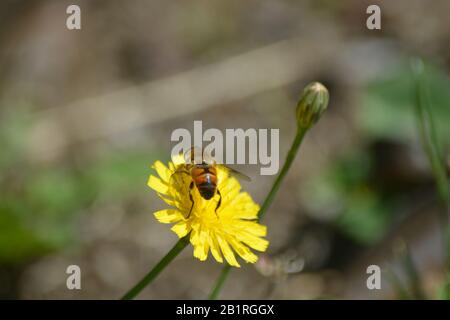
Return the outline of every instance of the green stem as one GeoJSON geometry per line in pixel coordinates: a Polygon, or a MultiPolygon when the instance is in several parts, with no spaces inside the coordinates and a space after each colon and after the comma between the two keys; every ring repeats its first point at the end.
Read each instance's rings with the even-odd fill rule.
{"type": "Polygon", "coordinates": [[[429,161],[436,184],[440,200],[443,208],[440,215],[444,239],[444,247],[446,251],[446,269],[450,272],[450,244],[449,223],[450,195],[450,188],[444,163],[440,151],[429,99],[424,77],[424,65],[422,60],[419,59],[413,62],[413,70],[415,75],[416,111],[420,136],[422,144],[429,161]]]}
{"type": "Polygon", "coordinates": [[[410,250],[406,244],[405,251],[403,255],[403,263],[407,276],[409,280],[410,287],[413,298],[419,300],[423,300],[427,298],[422,287],[422,283],[420,274],[415,264],[410,250]]]}
{"type": "Polygon", "coordinates": [[[431,166],[441,201],[447,206],[449,202],[450,192],[445,167],[443,163],[440,150],[429,100],[424,80],[423,70],[424,66],[422,61],[419,61],[415,69],[416,77],[416,110],[418,117],[419,132],[420,132],[422,143],[431,166]]]}
{"type": "Polygon", "coordinates": [[[271,189],[260,209],[259,213],[258,213],[260,221],[263,217],[272,203],[275,196],[280,187],[283,180],[290,168],[302,142],[306,132],[309,128],[301,127],[297,130],[297,133],[286,158],[285,164],[284,164],[271,189]]]}
{"type": "Polygon", "coordinates": [[[397,276],[392,270],[388,270],[387,274],[387,278],[390,283],[392,286],[396,294],[396,298],[402,300],[410,300],[412,299],[408,291],[397,276]]]}
{"type": "Polygon", "coordinates": [[[231,270],[231,266],[230,265],[226,265],[222,270],[220,275],[209,296],[209,300],[215,300],[220,292],[223,286],[226,279],[227,279],[228,275],[231,270]]]}
{"type": "MultiPolygon", "coordinates": [[[[307,127],[300,127],[297,129],[297,133],[289,151],[287,155],[286,160],[271,189],[265,199],[258,214],[258,219],[261,220],[265,214],[272,203],[275,196],[280,187],[283,180],[290,168],[306,133],[309,128],[307,127]]],[[[216,299],[222,288],[231,270],[231,266],[227,265],[223,267],[220,275],[215,284],[209,296],[209,299],[212,300],[216,299]]]]}
{"type": "Polygon", "coordinates": [[[178,241],[173,247],[160,261],[145,277],[141,280],[129,291],[120,299],[124,300],[128,300],[132,299],[138,295],[144,288],[154,280],[157,276],[188,244],[189,242],[189,236],[185,236],[178,241]]]}

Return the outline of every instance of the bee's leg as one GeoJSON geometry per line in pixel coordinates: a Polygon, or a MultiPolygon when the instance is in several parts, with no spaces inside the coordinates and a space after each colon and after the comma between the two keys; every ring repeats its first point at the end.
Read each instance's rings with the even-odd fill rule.
{"type": "Polygon", "coordinates": [[[220,206],[221,205],[222,197],[220,192],[218,188],[217,191],[217,192],[219,196],[219,200],[216,206],[215,211],[217,217],[217,210],[220,206]]]}
{"type": "Polygon", "coordinates": [[[194,202],[191,192],[194,187],[194,184],[192,180],[189,187],[189,196],[191,203],[191,207],[189,212],[186,218],[187,219],[189,218],[192,211],[193,210],[194,202]]]}

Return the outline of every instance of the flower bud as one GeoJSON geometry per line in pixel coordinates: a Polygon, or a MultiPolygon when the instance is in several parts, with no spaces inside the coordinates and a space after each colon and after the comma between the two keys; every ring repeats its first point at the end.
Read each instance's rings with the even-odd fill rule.
{"type": "Polygon", "coordinates": [[[313,82],[306,86],[303,91],[301,98],[297,105],[296,113],[297,123],[300,128],[309,128],[318,121],[322,114],[326,110],[328,103],[329,99],[329,95],[328,91],[325,86],[318,82],[313,82]]]}

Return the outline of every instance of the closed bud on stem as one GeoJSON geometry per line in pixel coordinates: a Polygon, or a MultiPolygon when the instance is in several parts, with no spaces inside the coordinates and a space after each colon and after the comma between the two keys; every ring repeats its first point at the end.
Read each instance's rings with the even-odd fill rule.
{"type": "Polygon", "coordinates": [[[328,91],[325,86],[318,82],[313,82],[306,86],[303,91],[301,98],[297,105],[296,114],[297,121],[299,128],[308,129],[317,122],[320,118],[322,114],[326,109],[329,101],[329,95],[328,91]]]}

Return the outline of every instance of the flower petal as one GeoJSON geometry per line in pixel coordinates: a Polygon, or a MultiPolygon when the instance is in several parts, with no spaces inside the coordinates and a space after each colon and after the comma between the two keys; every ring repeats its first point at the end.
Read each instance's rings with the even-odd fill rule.
{"type": "Polygon", "coordinates": [[[209,247],[210,245],[211,252],[216,261],[223,263],[223,260],[219,245],[217,241],[216,237],[210,234],[208,237],[209,247]]]}
{"type": "Polygon", "coordinates": [[[253,202],[252,198],[248,194],[244,193],[237,194],[233,199],[227,201],[223,201],[223,206],[221,206],[222,210],[221,211],[221,216],[236,219],[242,219],[249,220],[256,219],[259,210],[259,206],[253,202]]]}
{"type": "Polygon", "coordinates": [[[175,166],[175,167],[180,165],[185,164],[184,154],[183,156],[183,154],[179,154],[177,155],[176,155],[172,157],[172,161],[175,166]]]}
{"type": "Polygon", "coordinates": [[[234,226],[252,235],[259,237],[263,237],[267,235],[267,227],[258,223],[254,221],[241,221],[243,220],[234,222],[234,226]]]}
{"type": "Polygon", "coordinates": [[[238,253],[239,256],[247,262],[254,263],[258,260],[258,257],[246,246],[240,242],[231,237],[227,239],[230,244],[234,250],[238,253]]]}
{"type": "Polygon", "coordinates": [[[233,252],[226,241],[221,237],[222,236],[217,235],[217,239],[222,252],[226,260],[231,266],[240,267],[239,263],[237,261],[233,252]]]}
{"type": "Polygon", "coordinates": [[[169,197],[167,197],[160,193],[157,193],[158,197],[159,197],[166,203],[171,206],[176,207],[179,209],[181,209],[183,208],[180,208],[179,203],[175,200],[169,197]]]}
{"type": "Polygon", "coordinates": [[[194,248],[194,257],[198,258],[199,260],[204,261],[207,259],[209,250],[209,244],[206,237],[205,232],[201,230],[197,232],[193,229],[191,233],[191,243],[193,244],[194,248]],[[193,238],[197,238],[194,241],[193,238]]]}
{"type": "Polygon", "coordinates": [[[186,221],[180,221],[171,228],[171,230],[177,234],[179,238],[181,238],[188,234],[191,230],[190,224],[186,221]]]}
{"type": "Polygon", "coordinates": [[[152,167],[154,168],[159,176],[164,182],[168,183],[172,174],[172,172],[159,160],[155,162],[152,167]]]}
{"type": "Polygon", "coordinates": [[[155,212],[154,215],[159,222],[164,223],[172,223],[177,222],[184,219],[180,211],[175,209],[165,209],[155,212]]]}
{"type": "Polygon", "coordinates": [[[152,175],[150,175],[147,185],[151,188],[157,192],[162,194],[167,195],[168,193],[169,188],[167,184],[165,183],[160,179],[152,175]]]}
{"type": "Polygon", "coordinates": [[[241,241],[250,247],[261,252],[263,252],[267,249],[269,242],[266,240],[258,237],[246,232],[240,232],[242,233],[238,233],[236,237],[240,241],[241,241]]]}

